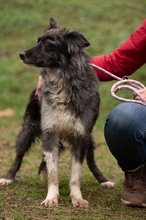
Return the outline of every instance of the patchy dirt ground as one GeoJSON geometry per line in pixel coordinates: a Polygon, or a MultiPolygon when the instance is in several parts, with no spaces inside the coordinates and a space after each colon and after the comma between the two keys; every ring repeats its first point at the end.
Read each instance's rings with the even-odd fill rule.
{"type": "MultiPolygon", "coordinates": [[[[70,158],[70,154],[68,150],[60,157],[59,164],[60,195],[59,203],[59,207],[51,209],[40,205],[40,204],[46,195],[47,189],[47,181],[42,182],[37,174],[39,164],[41,160],[41,143],[36,144],[25,157],[21,168],[16,177],[16,181],[11,185],[3,187],[0,187],[0,219],[3,220],[71,220],[102,220],[107,219],[122,220],[124,219],[141,220],[145,219],[146,213],[146,209],[133,209],[122,206],[120,202],[120,197],[123,181],[122,173],[118,168],[107,150],[106,146],[101,143],[98,146],[95,155],[99,166],[108,178],[116,181],[115,189],[104,189],[100,187],[89,170],[85,162],[83,171],[82,182],[82,188],[83,196],[90,202],[90,209],[73,209],[69,197],[69,178],[70,158]]],[[[6,172],[10,166],[15,156],[15,139],[20,127],[14,128],[10,127],[1,129],[0,154],[0,176],[2,177],[6,172]]]]}
{"type": "Polygon", "coordinates": [[[9,108],[5,109],[0,111],[0,118],[9,117],[11,117],[15,115],[15,111],[13,109],[9,108]]]}

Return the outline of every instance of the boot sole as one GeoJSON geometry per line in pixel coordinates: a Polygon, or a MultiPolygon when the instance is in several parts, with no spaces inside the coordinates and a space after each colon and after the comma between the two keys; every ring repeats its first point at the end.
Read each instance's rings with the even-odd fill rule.
{"type": "Polygon", "coordinates": [[[129,201],[127,201],[121,198],[121,201],[123,205],[135,207],[139,207],[146,208],[146,204],[144,203],[140,204],[139,202],[139,204],[133,203],[129,201]]]}

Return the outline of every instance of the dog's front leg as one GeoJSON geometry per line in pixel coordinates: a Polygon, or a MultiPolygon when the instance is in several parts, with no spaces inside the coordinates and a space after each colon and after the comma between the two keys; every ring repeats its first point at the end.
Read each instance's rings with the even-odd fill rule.
{"type": "Polygon", "coordinates": [[[82,173],[82,165],[84,158],[85,152],[85,148],[83,151],[84,146],[78,146],[82,148],[83,149],[76,149],[76,153],[75,150],[72,155],[71,168],[70,188],[70,195],[73,206],[74,207],[86,207],[86,209],[89,205],[88,201],[84,200],[82,196],[82,194],[80,188],[80,181],[82,173]],[[83,155],[80,155],[81,154],[83,155]]]}
{"type": "Polygon", "coordinates": [[[58,140],[52,134],[46,133],[44,134],[43,135],[43,149],[44,159],[46,163],[47,172],[48,176],[48,190],[46,198],[41,204],[49,207],[58,206],[59,187],[58,184],[58,140]]]}

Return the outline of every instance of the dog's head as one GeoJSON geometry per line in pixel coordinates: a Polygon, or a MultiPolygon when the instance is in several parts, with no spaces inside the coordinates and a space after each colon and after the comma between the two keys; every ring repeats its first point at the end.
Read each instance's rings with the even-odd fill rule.
{"type": "Polygon", "coordinates": [[[83,48],[87,47],[90,45],[89,43],[82,34],[76,31],[67,29],[65,28],[61,28],[57,25],[56,21],[52,18],[50,18],[50,25],[48,29],[46,30],[42,36],[38,38],[38,42],[36,46],[21,53],[20,52],[20,57],[23,61],[23,62],[27,64],[32,65],[39,67],[50,67],[48,68],[58,67],[62,65],[62,64],[66,64],[70,62],[73,57],[76,56],[82,52],[83,48]]]}

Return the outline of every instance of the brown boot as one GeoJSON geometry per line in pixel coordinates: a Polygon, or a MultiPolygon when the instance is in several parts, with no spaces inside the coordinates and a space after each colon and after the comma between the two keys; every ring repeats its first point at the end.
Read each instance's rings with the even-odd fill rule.
{"type": "Polygon", "coordinates": [[[143,165],[134,170],[129,171],[125,171],[125,179],[124,186],[121,198],[122,203],[125,205],[129,206],[142,207],[146,207],[146,164],[143,165]]]}

